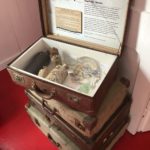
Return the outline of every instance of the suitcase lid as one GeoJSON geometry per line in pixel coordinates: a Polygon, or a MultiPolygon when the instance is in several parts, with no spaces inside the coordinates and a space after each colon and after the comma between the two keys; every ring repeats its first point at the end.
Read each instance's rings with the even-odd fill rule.
{"type": "Polygon", "coordinates": [[[88,48],[116,55],[120,55],[122,47],[126,21],[129,3],[129,0],[68,0],[39,0],[39,2],[43,32],[45,36],[51,39],[88,48]]]}

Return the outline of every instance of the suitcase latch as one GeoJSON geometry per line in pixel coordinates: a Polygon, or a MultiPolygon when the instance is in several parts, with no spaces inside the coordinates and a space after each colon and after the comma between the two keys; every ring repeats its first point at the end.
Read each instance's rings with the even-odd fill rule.
{"type": "Polygon", "coordinates": [[[80,98],[74,95],[72,95],[68,94],[68,98],[71,102],[72,101],[76,103],[79,103],[80,99],[80,98]]]}
{"type": "Polygon", "coordinates": [[[15,81],[19,82],[20,83],[24,83],[24,80],[23,76],[22,76],[18,74],[13,75],[15,76],[15,81]]]}
{"type": "Polygon", "coordinates": [[[80,120],[79,122],[76,118],[75,120],[75,124],[77,128],[78,127],[80,130],[85,131],[85,128],[82,124],[81,126],[80,120]]]}

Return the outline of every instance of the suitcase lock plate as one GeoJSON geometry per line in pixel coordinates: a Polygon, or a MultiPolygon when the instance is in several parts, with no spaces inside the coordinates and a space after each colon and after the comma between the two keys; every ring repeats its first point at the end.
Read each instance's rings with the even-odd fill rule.
{"type": "Polygon", "coordinates": [[[20,83],[24,83],[24,79],[23,76],[22,76],[18,74],[14,74],[14,77],[16,78],[14,78],[16,82],[20,83]]]}
{"type": "Polygon", "coordinates": [[[78,103],[80,102],[80,98],[74,95],[68,94],[68,99],[73,102],[78,103]]]}
{"type": "Polygon", "coordinates": [[[85,131],[85,128],[82,124],[81,126],[80,120],[79,122],[76,118],[75,120],[75,124],[77,128],[78,127],[80,130],[85,131]]]}

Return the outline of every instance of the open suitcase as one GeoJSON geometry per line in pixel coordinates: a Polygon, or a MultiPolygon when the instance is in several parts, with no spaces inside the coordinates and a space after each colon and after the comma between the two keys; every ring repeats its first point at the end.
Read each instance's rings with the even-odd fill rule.
{"type": "Polygon", "coordinates": [[[43,100],[43,99],[40,95],[42,94],[38,92],[38,93],[32,90],[26,90],[25,94],[29,97],[30,103],[40,110],[42,112],[48,116],[54,116],[62,118],[64,120],[79,132],[86,137],[90,138],[94,136],[103,126],[109,118],[109,117],[113,115],[115,111],[119,108],[124,101],[127,95],[127,87],[119,80],[114,83],[113,84],[109,90],[106,97],[105,97],[101,107],[100,107],[96,116],[92,117],[89,116],[83,113],[70,108],[64,104],[57,101],[53,99],[49,100],[43,100]]]}
{"type": "Polygon", "coordinates": [[[129,119],[128,115],[129,109],[129,103],[125,103],[124,106],[120,107],[120,110],[116,112],[117,114],[110,118],[108,122],[102,130],[90,141],[86,141],[81,135],[77,134],[76,133],[73,129],[67,127],[63,127],[63,123],[62,121],[58,122],[54,119],[52,118],[48,118],[37,109],[33,106],[30,104],[26,105],[26,108],[28,113],[31,117],[33,121],[43,132],[49,139],[53,141],[53,142],[59,149],[70,150],[78,149],[83,150],[87,149],[88,150],[98,150],[96,149],[104,150],[108,148],[109,146],[109,150],[113,144],[113,140],[114,140],[114,144],[118,138],[122,135],[124,131],[129,119]]]}
{"type": "Polygon", "coordinates": [[[40,39],[35,43],[20,56],[16,59],[7,67],[13,81],[22,86],[28,89],[40,90],[44,93],[49,94],[49,99],[53,98],[66,104],[80,111],[91,115],[95,115],[99,108],[102,102],[104,97],[115,79],[118,67],[117,66],[118,56],[121,52],[124,33],[129,0],[117,0],[105,1],[101,0],[97,1],[72,0],[68,1],[64,0],[39,0],[39,4],[40,8],[42,25],[45,36],[40,39]],[[55,66],[55,71],[53,69],[53,75],[50,71],[50,78],[44,78],[32,72],[32,69],[38,68],[38,72],[42,69],[44,69],[48,62],[53,60],[52,57],[45,55],[49,53],[52,55],[52,49],[58,49],[57,54],[61,59],[61,65],[55,66]],[[32,66],[29,72],[25,69],[32,66]],[[61,73],[57,75],[55,72],[61,73]]]}

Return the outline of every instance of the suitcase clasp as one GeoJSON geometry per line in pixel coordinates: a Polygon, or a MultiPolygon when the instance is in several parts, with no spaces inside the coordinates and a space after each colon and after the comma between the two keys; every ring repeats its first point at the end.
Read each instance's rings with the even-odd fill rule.
{"type": "Polygon", "coordinates": [[[82,124],[81,126],[80,120],[79,122],[76,118],[75,120],[75,124],[80,130],[85,131],[85,128],[82,124]]]}
{"type": "Polygon", "coordinates": [[[23,76],[19,75],[20,74],[15,74],[15,81],[19,82],[20,83],[24,83],[24,79],[23,76]]]}
{"type": "Polygon", "coordinates": [[[80,99],[79,97],[69,94],[68,95],[68,99],[76,103],[79,103],[80,99]]]}

